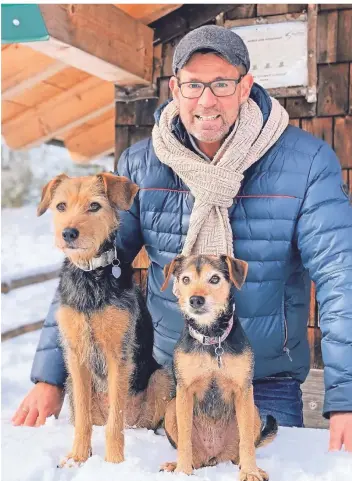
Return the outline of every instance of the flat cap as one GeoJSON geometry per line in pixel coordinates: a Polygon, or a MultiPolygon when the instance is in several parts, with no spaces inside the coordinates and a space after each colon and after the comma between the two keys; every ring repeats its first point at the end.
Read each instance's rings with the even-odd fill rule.
{"type": "Polygon", "coordinates": [[[183,68],[193,54],[198,51],[206,49],[216,52],[231,64],[235,66],[243,65],[247,73],[250,68],[250,62],[248,50],[241,37],[231,30],[223,27],[212,25],[205,25],[190,32],[180,41],[175,50],[172,65],[175,76],[179,70],[183,68]]]}

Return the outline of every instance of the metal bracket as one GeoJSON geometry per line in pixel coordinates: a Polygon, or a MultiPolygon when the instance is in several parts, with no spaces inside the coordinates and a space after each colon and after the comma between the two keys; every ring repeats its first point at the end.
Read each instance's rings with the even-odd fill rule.
{"type": "Polygon", "coordinates": [[[6,4],[1,6],[1,43],[6,44],[28,42],[49,40],[50,37],[38,5],[30,4],[6,4]]]}

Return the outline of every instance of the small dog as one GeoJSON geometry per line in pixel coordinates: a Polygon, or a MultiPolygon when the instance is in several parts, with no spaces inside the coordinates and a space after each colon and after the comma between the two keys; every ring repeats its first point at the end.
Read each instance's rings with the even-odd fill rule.
{"type": "Polygon", "coordinates": [[[161,289],[165,289],[172,274],[176,277],[173,290],[178,299],[180,308],[185,320],[185,329],[175,348],[174,355],[174,373],[176,380],[176,397],[167,406],[165,417],[165,430],[171,444],[178,449],[178,463],[167,463],[162,466],[161,470],[181,472],[191,474],[192,470],[205,466],[213,466],[221,462],[230,461],[240,465],[240,481],[262,481],[268,479],[268,475],[256,465],[255,448],[268,443],[274,438],[277,432],[277,421],[271,416],[267,416],[266,424],[262,426],[258,411],[254,404],[252,380],[253,376],[254,357],[249,343],[234,311],[231,301],[231,282],[240,290],[245,280],[249,266],[243,261],[226,256],[178,256],[164,268],[165,281],[161,289]]]}
{"type": "Polygon", "coordinates": [[[38,210],[39,217],[50,207],[54,214],[56,246],[64,252],[66,256],[61,273],[59,286],[60,306],[57,316],[68,374],[66,387],[70,401],[72,421],[76,427],[72,451],[59,466],[70,466],[84,462],[91,454],[92,425],[106,425],[106,461],[117,463],[124,461],[124,426],[144,427],[155,430],[163,421],[166,405],[172,395],[172,378],[153,358],[153,324],[140,290],[133,283],[131,265],[120,264],[120,253],[114,246],[115,233],[119,223],[118,210],[129,210],[139,187],[126,178],[107,173],[94,176],[73,178],[62,175],[57,176],[44,187],[38,210]]]}

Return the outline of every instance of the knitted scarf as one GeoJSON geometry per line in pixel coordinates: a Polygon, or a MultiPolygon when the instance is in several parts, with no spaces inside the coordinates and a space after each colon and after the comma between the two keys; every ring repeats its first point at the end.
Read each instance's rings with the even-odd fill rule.
{"type": "Polygon", "coordinates": [[[240,188],[244,172],[267,152],[276,142],[288,125],[288,114],[276,99],[271,98],[272,106],[271,112],[264,126],[261,109],[252,99],[248,99],[241,107],[234,127],[211,162],[207,161],[196,153],[188,149],[180,143],[171,131],[172,122],[175,117],[179,115],[179,110],[173,100],[164,108],[158,124],[154,126],[152,136],[155,153],[161,162],[167,165],[185,182],[195,199],[190,219],[189,227],[182,253],[186,255],[194,254],[225,255],[234,256],[233,247],[233,234],[229,219],[228,210],[231,206],[240,188]]]}

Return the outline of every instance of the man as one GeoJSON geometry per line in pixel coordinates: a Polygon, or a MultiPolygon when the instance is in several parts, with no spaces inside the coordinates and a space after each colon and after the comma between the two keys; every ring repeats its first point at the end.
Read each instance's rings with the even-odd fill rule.
{"type": "MultiPolygon", "coordinates": [[[[157,110],[153,139],[144,140],[126,150],[119,161],[118,173],[128,177],[140,186],[139,196],[130,211],[121,214],[122,224],[117,236],[117,243],[126,253],[125,262],[131,262],[144,244],[151,260],[148,278],[148,306],[153,318],[155,334],[154,354],[159,362],[171,362],[172,352],[183,326],[171,285],[164,293],[159,292],[163,281],[163,267],[179,253],[205,252],[231,253],[249,263],[248,278],[241,291],[234,292],[236,311],[255,352],[255,400],[262,415],[271,412],[282,426],[303,426],[300,383],[306,379],[309,368],[309,351],[306,329],[308,315],[310,276],[316,284],[320,313],[326,390],[324,415],[330,419],[330,449],[352,448],[352,209],[342,185],[340,165],[334,153],[326,143],[288,124],[288,114],[264,89],[253,83],[248,52],[242,40],[232,31],[217,26],[204,26],[186,35],[176,49],[173,61],[174,76],[170,80],[173,101],[157,110]]],[[[56,298],[46,320],[33,365],[31,378],[36,385],[24,400],[13,419],[14,424],[39,425],[44,423],[47,415],[59,414],[62,404],[62,388],[66,375],[61,351],[57,341],[57,328],[54,315],[58,302],[56,298]]]]}

